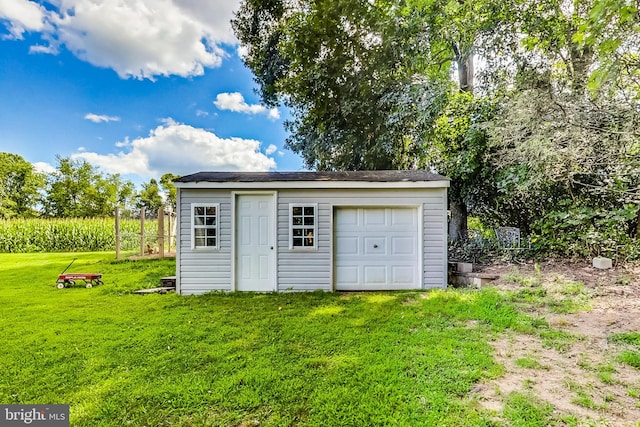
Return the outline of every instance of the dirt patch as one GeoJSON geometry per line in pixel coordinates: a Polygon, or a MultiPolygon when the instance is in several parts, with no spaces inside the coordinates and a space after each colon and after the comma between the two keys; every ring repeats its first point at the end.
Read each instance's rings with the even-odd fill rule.
{"type": "Polygon", "coordinates": [[[133,255],[128,257],[127,259],[132,260],[154,259],[165,258],[175,258],[177,253],[173,252],[165,252],[165,254],[161,257],[159,253],[155,252],[154,253],[141,255],[133,255]]]}
{"type": "Polygon", "coordinates": [[[484,272],[499,274],[501,278],[491,285],[498,289],[532,297],[517,302],[528,314],[545,320],[552,329],[565,332],[570,338],[565,346],[554,346],[537,335],[518,334],[511,332],[493,342],[497,361],[504,366],[505,372],[501,377],[476,387],[473,393],[481,405],[500,414],[506,396],[514,392],[532,395],[554,407],[554,417],[560,424],[575,425],[638,426],[640,419],[640,370],[619,362],[619,354],[629,347],[609,339],[614,334],[640,331],[640,267],[620,266],[610,270],[598,270],[586,264],[559,262],[547,262],[542,264],[508,265],[495,265],[482,268],[484,272]]]}

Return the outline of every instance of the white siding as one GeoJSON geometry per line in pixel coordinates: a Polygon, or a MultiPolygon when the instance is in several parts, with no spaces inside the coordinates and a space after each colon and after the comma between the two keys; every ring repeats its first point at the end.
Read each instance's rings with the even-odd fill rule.
{"type": "MultiPolygon", "coordinates": [[[[289,291],[332,290],[333,233],[332,229],[334,208],[342,206],[409,206],[418,207],[418,214],[422,213],[421,228],[423,253],[422,266],[423,288],[447,287],[447,241],[446,188],[408,189],[273,189],[278,191],[277,202],[277,259],[276,278],[278,291],[289,291]],[[291,203],[315,203],[318,207],[317,250],[289,249],[289,207],[291,203]]],[[[190,189],[180,189],[180,255],[178,268],[182,294],[200,293],[216,290],[232,290],[232,264],[232,195],[230,190],[190,189]],[[191,249],[190,210],[191,203],[220,203],[220,249],[215,251],[195,251],[191,249]]]]}
{"type": "Polygon", "coordinates": [[[300,291],[323,290],[328,291],[332,290],[331,277],[331,241],[332,237],[331,228],[331,219],[332,211],[329,198],[322,191],[314,190],[281,190],[278,194],[277,224],[278,230],[278,252],[277,281],[279,291],[300,291]],[[318,209],[317,217],[318,221],[317,228],[317,249],[289,249],[289,207],[290,203],[317,203],[318,209]]]}
{"type": "Polygon", "coordinates": [[[182,189],[180,200],[180,217],[179,237],[180,253],[179,262],[177,266],[177,273],[180,277],[181,294],[198,294],[216,290],[231,290],[231,255],[232,251],[231,226],[232,217],[231,204],[231,192],[226,190],[200,190],[182,189]],[[219,219],[219,249],[191,249],[191,203],[220,203],[219,219]]]}
{"type": "Polygon", "coordinates": [[[446,287],[447,283],[447,211],[446,189],[440,189],[427,192],[423,198],[423,255],[424,289],[446,287]]]}
{"type": "Polygon", "coordinates": [[[282,291],[289,290],[332,290],[332,225],[333,207],[346,206],[413,206],[422,207],[423,261],[424,288],[446,287],[447,247],[446,224],[446,188],[416,189],[346,190],[337,189],[325,190],[310,189],[300,190],[280,190],[278,200],[278,289],[282,291]],[[305,252],[288,250],[288,209],[289,203],[317,203],[319,212],[318,250],[305,252]]]}

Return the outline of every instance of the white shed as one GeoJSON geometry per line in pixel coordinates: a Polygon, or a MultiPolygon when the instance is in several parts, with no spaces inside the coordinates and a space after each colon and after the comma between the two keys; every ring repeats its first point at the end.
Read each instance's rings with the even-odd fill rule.
{"type": "Polygon", "coordinates": [[[447,178],[425,171],[359,171],[353,172],[202,172],[176,179],[179,226],[177,248],[177,291],[182,294],[197,294],[213,291],[350,291],[442,288],[447,286],[447,178]]]}

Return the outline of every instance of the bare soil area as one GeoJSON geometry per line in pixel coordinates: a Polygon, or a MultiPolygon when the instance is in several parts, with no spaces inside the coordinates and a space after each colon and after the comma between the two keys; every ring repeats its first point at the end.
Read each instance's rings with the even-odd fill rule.
{"type": "Polygon", "coordinates": [[[548,402],[554,409],[554,419],[559,421],[557,425],[640,426],[640,370],[620,362],[620,353],[631,348],[628,344],[610,339],[613,335],[632,332],[640,333],[640,266],[619,266],[609,270],[598,270],[585,263],[547,262],[538,264],[486,266],[482,271],[501,275],[499,279],[490,285],[504,291],[525,292],[543,297],[529,301],[518,301],[519,306],[530,315],[546,320],[550,327],[568,333],[565,345],[554,345],[537,335],[510,333],[494,341],[497,361],[505,367],[504,376],[476,387],[474,395],[483,407],[501,412],[505,397],[514,392],[535,396],[542,403],[548,402]],[[558,301],[570,302],[569,308],[554,303],[558,301]]]}

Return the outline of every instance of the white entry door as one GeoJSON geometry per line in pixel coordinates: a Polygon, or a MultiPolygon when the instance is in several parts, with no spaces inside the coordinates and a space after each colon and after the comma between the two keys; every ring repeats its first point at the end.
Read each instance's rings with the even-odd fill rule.
{"type": "Polygon", "coordinates": [[[379,290],[414,289],[422,287],[419,272],[418,217],[416,208],[367,207],[365,208],[336,208],[334,217],[335,249],[334,256],[335,286],[337,290],[379,290]]]}
{"type": "Polygon", "coordinates": [[[275,284],[274,275],[275,271],[274,226],[274,203],[272,195],[238,195],[236,201],[236,282],[238,291],[255,291],[262,292],[275,291],[275,284]]]}

